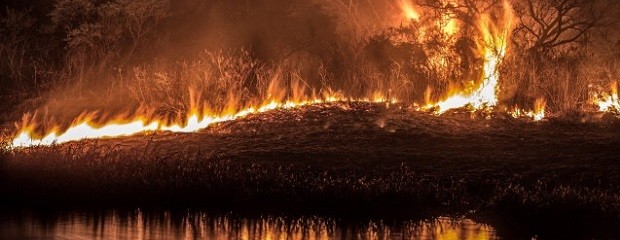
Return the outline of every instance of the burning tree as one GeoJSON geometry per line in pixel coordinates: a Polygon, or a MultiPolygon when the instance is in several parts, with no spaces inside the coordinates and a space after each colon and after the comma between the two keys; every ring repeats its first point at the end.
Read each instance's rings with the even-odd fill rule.
{"type": "Polygon", "coordinates": [[[20,126],[20,145],[32,140],[50,144],[56,139],[71,141],[75,136],[58,136],[77,128],[93,134],[85,137],[109,136],[105,127],[132,127],[120,135],[153,130],[196,131],[215,122],[229,120],[271,109],[337,101],[403,102],[413,109],[442,113],[450,109],[465,107],[486,114],[493,110],[507,111],[517,117],[526,115],[540,121],[548,102],[553,112],[574,108],[587,99],[587,80],[582,72],[587,40],[608,13],[600,2],[584,3],[574,0],[530,0],[522,2],[491,0],[402,0],[393,8],[372,3],[356,4],[337,1],[330,4],[320,0],[300,3],[282,0],[258,2],[259,8],[236,2],[215,2],[123,1],[57,0],[50,15],[51,22],[64,37],[66,53],[60,76],[69,79],[67,86],[90,91],[86,105],[67,109],[65,105],[72,101],[50,101],[43,113],[26,118],[20,126]],[[181,44],[173,45],[167,37],[179,33],[173,26],[174,20],[201,19],[207,21],[215,17],[214,21],[200,26],[214,31],[203,34],[188,34],[174,39],[181,44]],[[204,42],[214,42],[215,46],[188,56],[168,56],[148,49],[176,52],[178,46],[204,42]],[[374,26],[360,27],[374,22],[351,18],[365,16],[357,13],[357,7],[365,7],[370,19],[386,19],[374,26]],[[190,4],[188,12],[180,11],[182,4],[190,4]],[[104,88],[107,95],[91,90],[104,88]]]}

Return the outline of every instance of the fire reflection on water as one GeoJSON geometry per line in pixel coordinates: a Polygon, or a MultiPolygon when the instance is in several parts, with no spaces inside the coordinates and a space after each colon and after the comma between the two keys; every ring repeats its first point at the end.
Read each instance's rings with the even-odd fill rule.
{"type": "Polygon", "coordinates": [[[468,219],[458,219],[441,217],[430,220],[406,222],[397,226],[390,225],[379,222],[370,222],[366,224],[358,225],[341,224],[334,220],[317,217],[287,218],[275,217],[266,217],[253,219],[224,217],[212,217],[199,212],[175,213],[169,212],[147,213],[139,210],[134,212],[110,212],[99,214],[80,214],[76,213],[55,215],[52,219],[38,216],[22,214],[18,217],[0,218],[0,239],[7,239],[193,239],[293,239],[297,240],[308,239],[315,239],[319,240],[328,239],[473,239],[478,240],[498,238],[494,229],[488,225],[480,224],[468,219]]]}

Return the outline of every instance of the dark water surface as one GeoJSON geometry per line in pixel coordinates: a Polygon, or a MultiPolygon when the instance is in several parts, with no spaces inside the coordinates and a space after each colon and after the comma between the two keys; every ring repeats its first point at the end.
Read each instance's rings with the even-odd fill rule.
{"type": "Polygon", "coordinates": [[[0,239],[161,239],[309,239],[473,239],[477,240],[492,239],[499,239],[495,229],[489,225],[478,223],[470,219],[442,217],[420,221],[410,221],[398,224],[370,221],[360,224],[348,224],[332,219],[317,217],[300,217],[294,218],[272,217],[240,218],[228,216],[213,216],[194,211],[187,211],[182,213],[162,211],[154,213],[137,210],[131,212],[109,211],[101,213],[81,213],[77,212],[57,214],[44,214],[28,212],[4,214],[0,217],[0,239]]]}

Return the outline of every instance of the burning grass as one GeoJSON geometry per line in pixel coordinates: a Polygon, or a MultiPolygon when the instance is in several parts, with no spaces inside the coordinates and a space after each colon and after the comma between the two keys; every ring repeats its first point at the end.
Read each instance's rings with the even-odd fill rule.
{"type": "Polygon", "coordinates": [[[536,5],[537,1],[442,1],[426,4],[416,1],[395,1],[395,5],[333,1],[259,1],[254,8],[239,8],[240,1],[165,1],[56,1],[38,22],[27,13],[6,9],[0,28],[1,71],[16,90],[35,97],[0,119],[1,124],[17,122],[16,126],[3,127],[1,191],[9,204],[44,205],[171,205],[247,211],[302,212],[365,216],[386,215],[395,217],[456,213],[499,215],[533,228],[554,220],[567,224],[609,221],[600,228],[618,225],[618,102],[616,80],[617,48],[592,50],[588,40],[596,35],[591,31],[607,13],[588,9],[602,3],[582,4],[574,0],[558,6],[536,5]],[[574,21],[591,25],[566,43],[562,26],[574,21]],[[568,22],[537,20],[567,13],[568,22]],[[42,44],[36,39],[51,39],[51,45],[42,44]],[[191,21],[198,26],[177,27],[191,21]],[[55,26],[37,26],[47,21],[55,26]],[[549,31],[560,31],[550,38],[549,31]],[[545,11],[533,11],[535,5],[545,11]],[[596,16],[579,16],[587,12],[596,16]]]}
{"type": "MultiPolygon", "coordinates": [[[[327,53],[311,49],[287,52],[274,52],[272,57],[258,57],[263,49],[246,50],[246,45],[230,50],[206,50],[200,54],[174,61],[167,58],[152,58],[139,64],[117,65],[109,61],[127,53],[126,61],[141,47],[139,43],[165,16],[170,3],[166,1],[156,4],[109,2],[98,4],[87,4],[92,12],[92,21],[102,21],[98,30],[122,35],[115,39],[89,39],[89,32],[71,31],[66,41],[75,52],[67,52],[68,64],[59,77],[67,79],[66,85],[53,88],[42,102],[16,114],[24,114],[11,141],[13,147],[28,147],[96,138],[125,136],[155,131],[188,132],[198,131],[216,123],[242,118],[250,114],[276,109],[287,109],[305,105],[343,101],[403,103],[416,108],[441,114],[452,109],[465,107],[491,115],[490,111],[510,111],[515,118],[528,117],[537,121],[545,118],[547,109],[559,110],[554,94],[536,94],[535,98],[527,101],[500,101],[504,94],[501,86],[510,82],[502,79],[508,68],[502,68],[505,58],[519,53],[511,45],[511,36],[517,24],[512,2],[498,1],[486,6],[482,12],[476,10],[477,6],[468,6],[471,17],[460,19],[457,7],[451,10],[409,1],[399,1],[397,19],[381,33],[368,36],[348,36],[354,39],[344,39],[341,31],[351,24],[341,19],[333,23],[342,28],[326,35],[323,40],[339,48],[327,53]],[[131,24],[118,24],[122,29],[109,30],[107,25],[121,19],[107,19],[116,14],[133,16],[132,9],[143,9],[145,27],[139,24],[135,30],[131,24]],[[131,47],[123,46],[121,39],[123,32],[131,38],[131,47]],[[108,49],[99,49],[88,42],[103,41],[108,49]],[[116,51],[119,56],[107,56],[116,51]],[[145,32],[135,35],[143,27],[145,32]]],[[[64,22],[62,13],[76,3],[59,1],[52,14],[53,20],[69,29],[75,26],[70,21],[64,22]]],[[[603,104],[610,99],[594,98],[592,104],[603,104]]],[[[328,15],[327,7],[311,13],[328,15]]],[[[341,17],[346,13],[333,13],[341,17]]],[[[274,46],[259,45],[268,49],[274,46]]]]}
{"type": "Polygon", "coordinates": [[[102,207],[143,206],[196,207],[219,211],[230,211],[250,213],[324,214],[339,217],[362,217],[411,218],[433,216],[440,214],[464,214],[492,221],[497,217],[505,221],[511,221],[532,232],[554,234],[562,233],[569,226],[588,226],[584,233],[605,236],[617,229],[620,210],[620,185],[617,150],[620,139],[617,120],[608,124],[552,121],[537,123],[499,116],[473,119],[468,111],[447,113],[439,117],[406,109],[398,105],[358,103],[333,103],[257,114],[240,120],[220,123],[198,133],[160,133],[116,139],[83,141],[54,146],[35,147],[3,153],[2,186],[3,202],[10,205],[56,207],[65,206],[102,207]]]}

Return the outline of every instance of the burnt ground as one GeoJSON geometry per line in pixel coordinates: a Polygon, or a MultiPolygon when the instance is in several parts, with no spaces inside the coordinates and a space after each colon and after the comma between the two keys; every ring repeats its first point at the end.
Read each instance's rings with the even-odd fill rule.
{"type": "Polygon", "coordinates": [[[618,120],[607,116],[603,120],[567,119],[552,119],[540,122],[512,118],[501,114],[485,116],[456,111],[439,116],[413,111],[398,105],[355,103],[338,103],[291,110],[280,110],[250,116],[244,119],[220,124],[198,133],[154,133],[118,139],[104,139],[4,152],[0,177],[2,205],[11,208],[31,207],[48,209],[67,208],[197,208],[218,212],[233,212],[241,214],[319,214],[345,219],[412,219],[443,215],[464,215],[494,224],[505,236],[562,236],[592,238],[612,238],[620,233],[620,125],[618,120]]]}

